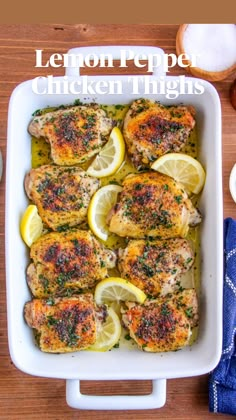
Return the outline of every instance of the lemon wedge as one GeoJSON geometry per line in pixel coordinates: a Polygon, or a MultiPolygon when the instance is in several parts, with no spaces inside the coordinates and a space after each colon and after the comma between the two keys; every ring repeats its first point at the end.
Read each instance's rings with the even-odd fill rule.
{"type": "Polygon", "coordinates": [[[122,163],[124,159],[125,153],[125,143],[121,132],[118,127],[114,127],[111,132],[108,141],[90,165],[87,170],[87,175],[95,177],[100,178],[112,175],[118,170],[122,163]]]}
{"type": "Polygon", "coordinates": [[[169,153],[162,156],[155,161],[150,167],[155,170],[162,173],[168,175],[173,178],[178,182],[182,183],[188,193],[192,193],[197,194],[201,191],[204,185],[205,181],[205,172],[202,166],[199,161],[190,156],[186,154],[180,153],[169,153]]]}
{"type": "Polygon", "coordinates": [[[103,280],[98,283],[95,289],[94,299],[97,304],[106,304],[111,305],[114,301],[118,303],[122,301],[132,301],[137,302],[142,304],[145,301],[146,297],[145,293],[130,282],[122,278],[116,277],[110,277],[103,280]]]}
{"type": "Polygon", "coordinates": [[[22,238],[26,244],[30,247],[35,240],[39,238],[41,236],[43,229],[43,225],[42,220],[38,213],[37,207],[35,205],[31,204],[26,209],[21,219],[20,224],[20,230],[22,238]]]}
{"type": "Polygon", "coordinates": [[[108,237],[109,233],[108,224],[107,226],[106,219],[108,214],[110,210],[116,203],[118,194],[122,191],[122,186],[110,184],[103,187],[98,190],[93,196],[90,203],[88,210],[88,222],[89,226],[92,231],[96,236],[104,241],[106,241],[108,237]]]}
{"type": "Polygon", "coordinates": [[[108,315],[105,322],[103,324],[101,329],[98,333],[97,339],[95,343],[87,349],[90,351],[98,351],[102,352],[110,350],[119,340],[121,335],[121,328],[120,319],[112,308],[108,308],[108,315]]]}

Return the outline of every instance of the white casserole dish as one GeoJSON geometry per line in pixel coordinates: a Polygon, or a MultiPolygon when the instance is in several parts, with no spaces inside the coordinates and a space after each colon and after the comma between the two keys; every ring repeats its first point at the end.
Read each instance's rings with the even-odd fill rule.
{"type": "MultiPolygon", "coordinates": [[[[92,95],[52,94],[37,95],[32,90],[32,80],[19,84],[12,94],[9,106],[8,125],[6,185],[6,267],[8,334],[10,354],[14,365],[24,372],[36,376],[67,379],[67,403],[74,408],[97,409],[138,409],[157,408],[164,405],[166,396],[166,379],[200,375],[211,371],[217,364],[221,355],[222,333],[222,292],[223,270],[223,229],[221,157],[221,113],[219,97],[214,87],[208,82],[201,80],[201,84],[204,88],[204,93],[200,95],[180,94],[177,99],[166,99],[165,95],[157,95],[131,94],[128,83],[128,76],[90,76],[95,80],[122,80],[124,94],[92,95]],[[196,114],[200,147],[199,159],[207,170],[206,183],[198,206],[204,218],[201,227],[201,282],[200,305],[200,324],[198,338],[192,347],[187,347],[181,351],[158,354],[148,354],[139,350],[117,349],[105,353],[83,352],[56,355],[43,353],[35,346],[32,332],[23,319],[23,305],[31,298],[26,282],[25,271],[29,261],[28,251],[21,238],[19,230],[20,219],[28,203],[23,186],[24,175],[30,170],[31,154],[30,136],[27,132],[27,127],[32,114],[36,110],[44,107],[73,103],[78,97],[83,102],[94,101],[105,104],[126,104],[141,96],[156,100],[166,104],[192,104],[196,109],[196,114]],[[132,379],[153,380],[153,393],[145,396],[87,396],[79,393],[79,380],[133,380],[132,379]]],[[[70,51],[84,53],[102,49],[104,53],[104,47],[79,48],[70,51]]],[[[69,81],[78,78],[74,69],[65,69],[69,81]]],[[[161,51],[153,47],[135,47],[140,51],[150,53],[161,51]]],[[[119,48],[135,48],[134,47],[107,47],[114,57],[119,55],[119,48]]],[[[171,76],[166,79],[172,81],[179,78],[171,76]]],[[[185,78],[195,82],[196,78],[185,78]]],[[[63,80],[57,76],[56,80],[63,80]]]]}

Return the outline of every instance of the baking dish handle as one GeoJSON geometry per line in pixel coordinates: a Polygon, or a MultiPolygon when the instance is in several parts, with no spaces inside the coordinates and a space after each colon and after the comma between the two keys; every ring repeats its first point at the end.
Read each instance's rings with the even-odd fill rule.
{"type": "Polygon", "coordinates": [[[66,401],[69,406],[76,409],[95,410],[127,410],[150,409],[154,409],[163,407],[166,401],[166,379],[158,379],[152,381],[152,393],[147,395],[113,395],[105,396],[85,395],[80,392],[80,380],[66,380],[66,401]]]}
{"type": "MultiPolygon", "coordinates": [[[[86,47],[82,47],[74,48],[70,49],[67,53],[69,57],[68,62],[69,63],[65,70],[65,75],[71,77],[76,77],[80,76],[80,63],[81,57],[84,58],[87,56],[92,58],[95,54],[98,57],[104,56],[110,54],[113,60],[121,60],[121,54],[123,58],[125,54],[127,58],[126,62],[132,60],[132,55],[139,57],[139,60],[142,60],[141,56],[144,55],[152,59],[152,63],[153,71],[152,75],[156,77],[165,76],[164,63],[163,65],[165,53],[161,48],[152,46],[90,46],[86,47]]],[[[126,61],[120,61],[120,67],[126,67],[122,65],[126,61]]]]}

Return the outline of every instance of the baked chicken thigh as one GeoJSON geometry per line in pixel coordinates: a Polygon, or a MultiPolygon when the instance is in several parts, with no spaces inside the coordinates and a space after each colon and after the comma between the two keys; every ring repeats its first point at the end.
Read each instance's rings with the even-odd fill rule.
{"type": "Polygon", "coordinates": [[[110,231],[122,237],[143,238],[148,236],[153,237],[169,238],[176,237],[184,237],[188,234],[189,227],[200,223],[201,219],[199,212],[194,208],[192,203],[184,190],[183,186],[175,181],[171,177],[155,172],[146,172],[141,174],[128,175],[123,182],[123,189],[117,203],[109,214],[107,220],[110,231]]]}
{"type": "Polygon", "coordinates": [[[176,152],[181,150],[185,144],[191,131],[195,125],[195,118],[194,120],[195,111],[193,107],[179,106],[165,106],[147,99],[142,98],[134,101],[131,105],[125,117],[123,130],[124,138],[127,144],[128,152],[135,167],[139,169],[144,169],[150,167],[152,162],[162,155],[168,152],[176,152]]]}
{"type": "Polygon", "coordinates": [[[108,268],[115,267],[116,257],[114,252],[103,247],[90,232],[74,229],[69,231],[60,233],[52,232],[42,236],[31,245],[30,256],[33,261],[29,266],[27,270],[27,281],[33,296],[40,298],[46,297],[55,294],[65,294],[70,291],[78,292],[92,288],[99,281],[108,276],[108,268]]]}
{"type": "Polygon", "coordinates": [[[107,310],[105,305],[98,307],[95,306],[92,294],[84,294],[74,297],[64,297],[52,299],[34,299],[26,303],[24,307],[24,316],[27,323],[35,332],[35,337],[40,349],[44,352],[55,353],[64,353],[73,352],[85,349],[92,345],[96,340],[98,332],[106,318],[107,314],[107,310]]]}
{"type": "Polygon", "coordinates": [[[155,297],[173,292],[178,287],[180,275],[188,270],[192,267],[194,260],[194,253],[192,245],[188,240],[180,238],[174,238],[172,239],[149,241],[143,239],[130,241],[125,249],[119,249],[118,267],[122,277],[128,280],[143,291],[149,296],[155,297]]]}
{"type": "Polygon", "coordinates": [[[50,112],[44,114],[39,116],[35,116],[29,125],[28,129],[29,133],[37,138],[44,137],[50,143],[51,149],[51,157],[55,164],[62,165],[70,165],[79,164],[86,161],[100,151],[104,143],[104,136],[108,136],[112,128],[112,120],[108,118],[105,111],[100,108],[97,104],[91,104],[88,106],[84,105],[71,107],[50,112]]]}
{"type": "Polygon", "coordinates": [[[100,180],[90,177],[80,168],[75,166],[71,167],[67,167],[52,165],[44,165],[32,170],[25,176],[25,189],[28,196],[37,206],[39,214],[46,225],[55,230],[65,225],[70,226],[74,226],[82,223],[86,221],[87,212],[90,200],[92,196],[100,186],[100,180]]]}
{"type": "Polygon", "coordinates": [[[158,352],[175,351],[185,346],[189,343],[192,328],[198,324],[198,303],[195,289],[185,289],[183,291],[154,300],[150,300],[141,305],[133,302],[126,302],[127,309],[123,309],[123,313],[122,317],[124,324],[128,329],[130,335],[141,349],[148,352],[158,352]]]}

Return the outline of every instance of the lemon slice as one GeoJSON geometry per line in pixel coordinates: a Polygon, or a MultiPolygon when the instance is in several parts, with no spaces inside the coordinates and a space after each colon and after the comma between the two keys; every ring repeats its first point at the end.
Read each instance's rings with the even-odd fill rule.
{"type": "Polygon", "coordinates": [[[118,127],[114,127],[112,130],[108,141],[90,165],[87,170],[87,174],[95,177],[100,178],[112,175],[118,170],[122,163],[124,159],[125,153],[125,143],[121,132],[118,127]]]}
{"type": "Polygon", "coordinates": [[[36,206],[31,204],[26,209],[21,219],[20,224],[20,230],[22,238],[26,244],[30,247],[34,241],[40,237],[42,233],[43,229],[43,225],[42,220],[38,213],[37,207],[36,206]]]}
{"type": "Polygon", "coordinates": [[[201,191],[204,185],[205,179],[205,172],[202,166],[199,161],[190,156],[186,154],[178,153],[169,153],[162,156],[155,161],[151,166],[151,168],[157,171],[170,176],[183,185],[188,193],[192,193],[197,194],[201,191]]]}
{"type": "Polygon", "coordinates": [[[95,289],[94,299],[97,304],[112,304],[112,302],[129,301],[134,301],[142,304],[145,301],[146,297],[145,293],[127,280],[117,277],[110,277],[103,280],[98,283],[95,289]]]}
{"type": "Polygon", "coordinates": [[[121,326],[119,318],[115,312],[112,308],[108,308],[108,315],[105,322],[102,326],[101,330],[99,331],[98,336],[96,341],[93,345],[88,348],[88,350],[93,351],[107,351],[111,349],[119,340],[121,335],[121,326]]]}
{"type": "Polygon", "coordinates": [[[233,166],[230,174],[229,183],[229,189],[232,197],[235,202],[236,202],[236,164],[233,165],[235,166],[233,166]]]}
{"type": "Polygon", "coordinates": [[[99,189],[93,196],[88,209],[88,222],[90,228],[96,236],[104,241],[106,241],[108,237],[109,233],[108,224],[107,226],[106,219],[108,214],[110,210],[116,203],[118,194],[122,191],[122,187],[118,185],[107,185],[99,189]]]}

